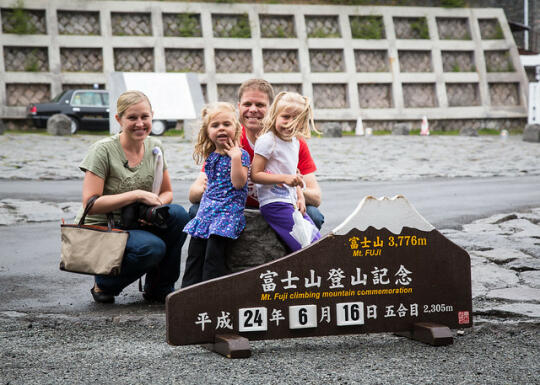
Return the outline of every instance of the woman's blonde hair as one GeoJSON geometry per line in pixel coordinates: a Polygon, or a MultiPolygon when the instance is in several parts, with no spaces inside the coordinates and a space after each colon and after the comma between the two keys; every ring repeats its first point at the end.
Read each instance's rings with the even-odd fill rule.
{"type": "Polygon", "coordinates": [[[295,118],[287,125],[293,128],[289,138],[300,136],[308,139],[311,135],[311,129],[318,133],[313,120],[313,111],[310,105],[309,98],[294,92],[280,92],[275,98],[267,114],[263,120],[262,123],[263,128],[259,134],[259,136],[270,131],[271,131],[280,138],[281,136],[276,129],[276,124],[277,118],[283,109],[288,108],[294,109],[297,114],[295,118]]]}
{"type": "Polygon", "coordinates": [[[146,101],[150,107],[150,110],[152,110],[151,104],[149,99],[143,92],[135,90],[128,90],[123,93],[118,97],[117,104],[117,116],[122,117],[124,113],[129,107],[142,101],[146,101]]]}
{"type": "Polygon", "coordinates": [[[194,160],[199,164],[205,161],[205,160],[216,148],[214,143],[210,139],[208,133],[208,127],[213,118],[219,113],[224,112],[231,112],[233,119],[232,123],[233,123],[235,130],[234,142],[238,142],[241,134],[241,126],[238,120],[235,108],[232,104],[225,102],[214,102],[216,103],[211,103],[204,106],[201,112],[202,121],[200,127],[193,155],[194,160]]]}

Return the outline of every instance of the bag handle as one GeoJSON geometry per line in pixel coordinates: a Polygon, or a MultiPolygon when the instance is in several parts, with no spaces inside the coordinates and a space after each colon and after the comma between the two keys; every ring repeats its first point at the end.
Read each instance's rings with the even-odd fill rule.
{"type": "MultiPolygon", "coordinates": [[[[100,196],[98,195],[94,195],[88,199],[87,203],[82,216],[78,224],[78,228],[84,225],[85,219],[87,215],[93,206],[95,202],[100,196]]],[[[112,231],[112,230],[114,226],[114,222],[112,212],[111,214],[110,212],[106,214],[107,216],[108,231],[112,231]]]]}

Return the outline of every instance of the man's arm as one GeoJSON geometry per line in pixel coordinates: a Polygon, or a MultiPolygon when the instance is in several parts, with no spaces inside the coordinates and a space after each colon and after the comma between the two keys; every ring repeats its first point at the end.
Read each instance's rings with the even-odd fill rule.
{"type": "Polygon", "coordinates": [[[307,173],[309,174],[303,175],[303,179],[305,184],[305,189],[303,192],[305,200],[306,205],[309,205],[317,207],[321,204],[321,190],[319,186],[314,173],[307,173]]]}
{"type": "Polygon", "coordinates": [[[194,182],[190,187],[188,196],[189,201],[193,204],[200,202],[203,194],[206,189],[207,185],[207,177],[204,172],[200,172],[197,178],[194,182]]]}

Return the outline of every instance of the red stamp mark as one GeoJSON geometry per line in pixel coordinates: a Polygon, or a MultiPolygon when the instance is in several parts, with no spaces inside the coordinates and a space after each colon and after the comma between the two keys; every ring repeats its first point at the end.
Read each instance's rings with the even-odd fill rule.
{"type": "Polygon", "coordinates": [[[469,311],[461,311],[459,312],[458,313],[458,324],[469,324],[469,311]]]}

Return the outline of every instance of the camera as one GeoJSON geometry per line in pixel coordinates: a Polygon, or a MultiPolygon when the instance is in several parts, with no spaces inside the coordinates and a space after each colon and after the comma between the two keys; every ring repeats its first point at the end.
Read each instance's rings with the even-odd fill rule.
{"type": "Polygon", "coordinates": [[[169,212],[169,207],[165,206],[149,206],[142,203],[136,202],[122,208],[121,213],[121,227],[128,229],[139,229],[146,225],[138,221],[141,220],[152,226],[162,229],[166,229],[167,225],[166,223],[170,215],[169,212]]]}

